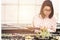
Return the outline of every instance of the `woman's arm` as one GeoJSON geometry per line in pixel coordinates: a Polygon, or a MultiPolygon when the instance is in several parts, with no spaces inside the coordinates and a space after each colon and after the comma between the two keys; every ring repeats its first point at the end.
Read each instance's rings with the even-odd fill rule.
{"type": "Polygon", "coordinates": [[[40,24],[40,20],[39,20],[38,16],[35,16],[33,19],[33,27],[35,27],[39,28],[40,24]]]}
{"type": "Polygon", "coordinates": [[[55,32],[56,32],[57,23],[55,18],[51,19],[53,20],[52,23],[52,25],[50,29],[55,32]]]}

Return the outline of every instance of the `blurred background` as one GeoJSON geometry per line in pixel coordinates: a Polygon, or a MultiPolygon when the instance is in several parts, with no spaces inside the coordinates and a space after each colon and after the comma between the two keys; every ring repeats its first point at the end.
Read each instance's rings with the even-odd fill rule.
{"type": "MultiPolygon", "coordinates": [[[[2,20],[1,18],[2,24],[32,24],[33,17],[38,14],[40,13],[40,9],[42,4],[44,0],[2,0],[2,14],[1,12],[2,16],[2,20]]],[[[59,4],[59,0],[51,0],[53,4],[54,10],[54,15],[57,20],[57,23],[60,23],[60,16],[59,18],[60,14],[60,10],[59,6],[60,8],[59,4]]]]}

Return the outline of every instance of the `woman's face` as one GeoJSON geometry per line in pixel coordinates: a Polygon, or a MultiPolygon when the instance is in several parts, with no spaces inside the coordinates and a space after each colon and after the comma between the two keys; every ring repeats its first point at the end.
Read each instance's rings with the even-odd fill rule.
{"type": "Polygon", "coordinates": [[[51,12],[51,8],[49,6],[45,6],[43,9],[43,11],[44,15],[48,17],[49,16],[51,12]]]}

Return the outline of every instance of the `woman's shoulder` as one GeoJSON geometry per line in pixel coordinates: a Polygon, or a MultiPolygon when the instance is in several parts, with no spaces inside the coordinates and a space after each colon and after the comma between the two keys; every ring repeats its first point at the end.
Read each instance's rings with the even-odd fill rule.
{"type": "Polygon", "coordinates": [[[39,18],[39,15],[35,15],[34,18],[39,18]]]}
{"type": "Polygon", "coordinates": [[[57,19],[53,16],[51,19],[54,21],[57,21],[57,19]]]}
{"type": "Polygon", "coordinates": [[[50,19],[56,19],[54,16],[50,19]]]}
{"type": "Polygon", "coordinates": [[[41,15],[38,14],[33,17],[35,18],[41,18],[41,15]]]}

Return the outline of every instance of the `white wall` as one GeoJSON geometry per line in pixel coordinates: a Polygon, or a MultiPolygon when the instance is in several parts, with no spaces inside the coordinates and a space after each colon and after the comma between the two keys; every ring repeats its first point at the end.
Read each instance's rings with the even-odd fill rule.
{"type": "Polygon", "coordinates": [[[58,23],[60,23],[60,6],[60,0],[57,2],[59,2],[58,6],[59,4],[58,8],[57,6],[59,12],[58,17],[58,23]]]}
{"type": "Polygon", "coordinates": [[[18,11],[18,7],[17,3],[18,5],[18,0],[2,0],[2,23],[9,24],[13,23],[17,23],[17,18],[18,14],[17,16],[18,11]]]}

